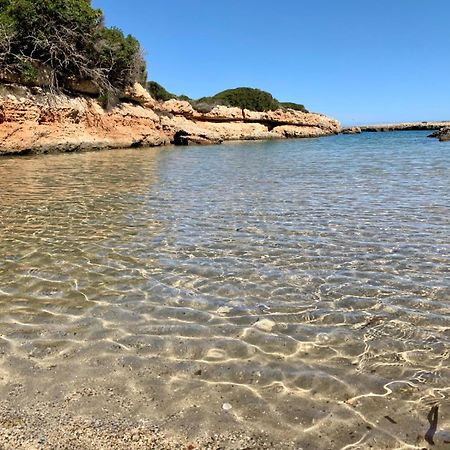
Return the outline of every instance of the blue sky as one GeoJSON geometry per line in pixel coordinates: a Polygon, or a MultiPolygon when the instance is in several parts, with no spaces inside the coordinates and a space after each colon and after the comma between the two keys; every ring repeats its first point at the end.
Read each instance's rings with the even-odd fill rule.
{"type": "Polygon", "coordinates": [[[444,0],[215,0],[93,0],[93,5],[104,10],[107,26],[116,26],[138,38],[143,46],[148,63],[149,79],[158,81],[170,91],[196,98],[213,94],[227,88],[242,86],[256,87],[269,91],[279,100],[303,103],[309,109],[335,117],[345,124],[416,120],[450,120],[450,0],[444,0]]]}

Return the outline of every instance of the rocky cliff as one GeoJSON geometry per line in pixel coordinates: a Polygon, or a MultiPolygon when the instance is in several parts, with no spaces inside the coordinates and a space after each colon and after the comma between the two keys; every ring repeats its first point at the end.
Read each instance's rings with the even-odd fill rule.
{"type": "Polygon", "coordinates": [[[299,112],[295,110],[258,112],[218,106],[207,112],[198,112],[187,102],[175,100],[157,102],[138,84],[124,94],[121,102],[111,109],[104,109],[96,98],[81,95],[73,96],[51,93],[38,87],[28,87],[4,83],[0,88],[0,155],[59,152],[68,152],[84,150],[153,146],[172,144],[185,145],[218,143],[229,140],[249,140],[312,137],[326,136],[340,132],[340,123],[323,115],[299,112]]]}

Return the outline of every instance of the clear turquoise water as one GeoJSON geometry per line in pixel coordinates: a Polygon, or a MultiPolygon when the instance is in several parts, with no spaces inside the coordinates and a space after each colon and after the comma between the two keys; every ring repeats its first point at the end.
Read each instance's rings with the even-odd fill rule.
{"type": "Polygon", "coordinates": [[[226,144],[222,146],[137,150],[0,159],[0,393],[4,399],[20,385],[14,404],[31,411],[36,403],[58,410],[62,401],[71,414],[149,418],[175,433],[197,434],[239,429],[249,433],[268,433],[275,447],[286,448],[285,440],[297,448],[424,448],[430,407],[439,405],[439,421],[434,448],[444,448],[450,429],[450,145],[426,138],[425,132],[401,132],[273,142],[226,144]],[[96,394],[95,404],[89,401],[86,385],[96,394]],[[108,399],[111,392],[122,401],[112,406],[108,399]]]}

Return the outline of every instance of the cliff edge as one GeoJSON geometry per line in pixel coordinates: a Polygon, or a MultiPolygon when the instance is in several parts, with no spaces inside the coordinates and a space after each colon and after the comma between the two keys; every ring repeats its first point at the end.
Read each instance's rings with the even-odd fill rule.
{"type": "Polygon", "coordinates": [[[124,93],[120,103],[109,109],[103,107],[97,99],[84,94],[69,95],[61,93],[53,93],[40,87],[29,87],[13,84],[0,84],[0,155],[14,155],[36,153],[67,152],[102,149],[161,146],[168,145],[210,144],[233,140],[254,140],[317,137],[338,134],[341,130],[339,122],[323,115],[291,110],[282,110],[259,112],[237,108],[217,106],[207,112],[197,112],[189,102],[177,100],[162,102],[155,101],[143,87],[137,83],[124,93]]]}

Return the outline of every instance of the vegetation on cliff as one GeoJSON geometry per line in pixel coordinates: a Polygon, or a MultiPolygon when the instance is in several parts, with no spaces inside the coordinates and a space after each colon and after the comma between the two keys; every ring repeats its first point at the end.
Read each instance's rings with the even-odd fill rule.
{"type": "Polygon", "coordinates": [[[139,42],[131,35],[125,36],[119,28],[106,28],[102,11],[92,7],[90,0],[0,0],[0,79],[26,84],[45,86],[55,89],[68,88],[80,92],[100,95],[100,99],[107,105],[113,94],[120,94],[126,87],[138,82],[145,84],[149,92],[156,100],[165,101],[175,99],[189,101],[198,112],[208,112],[218,105],[228,106],[262,112],[289,108],[306,112],[303,105],[292,103],[281,103],[269,93],[258,89],[244,87],[222,91],[213,96],[194,100],[186,96],[176,96],[154,81],[147,82],[146,68],[139,42]]]}
{"type": "Polygon", "coordinates": [[[284,103],[277,100],[268,92],[253,88],[245,87],[230,89],[220,92],[211,97],[205,97],[192,102],[193,107],[201,112],[205,112],[213,107],[217,105],[221,105],[261,112],[272,111],[280,109],[284,110],[291,109],[304,112],[308,112],[304,105],[290,102],[284,103]]]}
{"type": "Polygon", "coordinates": [[[278,109],[280,106],[279,102],[273,98],[271,94],[262,90],[245,87],[239,87],[241,88],[229,89],[216,94],[212,97],[205,97],[198,100],[201,103],[220,104],[222,105],[257,111],[269,111],[278,109]]]}
{"type": "Polygon", "coordinates": [[[291,109],[303,112],[308,112],[304,105],[290,102],[280,102],[273,97],[270,93],[257,89],[245,87],[230,89],[220,92],[211,97],[204,97],[197,100],[194,100],[184,95],[178,96],[169,92],[157,82],[153,81],[147,83],[147,89],[154,99],[161,101],[166,101],[172,99],[184,100],[189,101],[196,110],[200,112],[206,113],[212,110],[215,106],[220,105],[234,107],[262,112],[280,109],[284,110],[291,109]]]}
{"type": "Polygon", "coordinates": [[[162,101],[167,101],[173,99],[178,99],[178,96],[167,91],[163,86],[158,83],[154,81],[149,81],[147,84],[147,89],[148,91],[155,100],[162,101]]]}
{"type": "Polygon", "coordinates": [[[299,104],[291,102],[280,102],[280,105],[282,109],[291,109],[302,112],[307,113],[309,112],[305,107],[303,104],[299,104]]]}
{"type": "Polygon", "coordinates": [[[185,95],[176,95],[167,91],[163,86],[158,83],[154,81],[148,81],[147,84],[147,90],[155,100],[162,101],[167,101],[173,99],[182,100],[190,102],[194,102],[196,101],[185,95]]]}
{"type": "Polygon", "coordinates": [[[5,72],[18,77],[19,81],[26,83],[45,77],[51,87],[57,88],[66,86],[69,82],[90,81],[104,93],[116,92],[137,81],[143,82],[146,78],[146,69],[139,42],[132,35],[125,36],[120,29],[105,27],[102,10],[92,8],[90,0],[0,0],[0,68],[5,72]]]}

